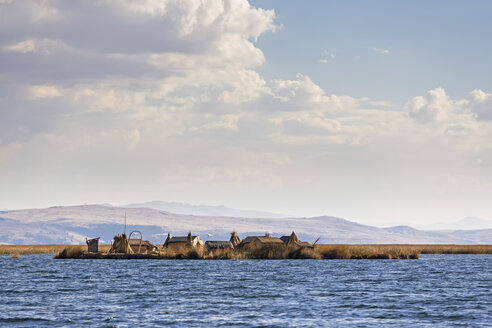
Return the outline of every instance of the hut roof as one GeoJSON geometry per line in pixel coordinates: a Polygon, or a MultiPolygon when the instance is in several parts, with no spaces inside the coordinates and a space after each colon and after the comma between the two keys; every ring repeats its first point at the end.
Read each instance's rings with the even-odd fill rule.
{"type": "Polygon", "coordinates": [[[298,244],[296,243],[300,242],[300,241],[294,231],[293,231],[290,236],[282,236],[280,239],[287,245],[298,244]]]}
{"type": "Polygon", "coordinates": [[[283,244],[283,241],[279,238],[275,237],[271,237],[259,236],[261,237],[256,237],[263,243],[278,243],[283,244]]]}
{"type": "MultiPolygon", "coordinates": [[[[167,243],[182,242],[186,242],[188,241],[188,237],[186,236],[172,236],[167,242],[167,243]]],[[[193,240],[200,237],[196,236],[191,236],[192,241],[193,240]]]]}
{"type": "Polygon", "coordinates": [[[287,243],[290,237],[291,236],[281,236],[280,239],[285,243],[287,243]]]}
{"type": "Polygon", "coordinates": [[[257,239],[258,240],[262,243],[268,244],[275,243],[279,243],[283,244],[283,241],[279,238],[275,237],[259,236],[249,236],[244,239],[243,239],[242,243],[248,243],[253,241],[257,239]]]}
{"type": "Polygon", "coordinates": [[[131,238],[133,239],[129,239],[129,242],[130,246],[140,246],[138,245],[144,246],[155,247],[155,245],[154,245],[148,241],[144,240],[136,239],[131,238]],[[140,243],[141,240],[141,245],[140,243]]]}
{"type": "Polygon", "coordinates": [[[124,233],[120,235],[118,234],[114,236],[114,240],[110,249],[109,253],[120,253],[133,254],[133,251],[130,246],[129,241],[125,233],[124,233]]]}
{"type": "Polygon", "coordinates": [[[257,236],[249,236],[245,238],[242,241],[242,243],[247,243],[251,242],[257,238],[257,236]]]}
{"type": "Polygon", "coordinates": [[[240,237],[238,236],[237,232],[233,231],[232,233],[231,231],[231,236],[229,241],[235,246],[237,246],[241,241],[240,237]]]}
{"type": "Polygon", "coordinates": [[[205,244],[207,248],[212,249],[221,249],[230,248],[234,248],[234,245],[229,241],[207,241],[205,244]]]}

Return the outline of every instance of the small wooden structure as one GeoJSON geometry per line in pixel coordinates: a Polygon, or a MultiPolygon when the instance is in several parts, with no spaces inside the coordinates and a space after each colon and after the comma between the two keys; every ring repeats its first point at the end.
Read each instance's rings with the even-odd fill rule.
{"type": "Polygon", "coordinates": [[[88,252],[91,253],[98,253],[98,245],[100,237],[96,237],[98,238],[87,239],[86,237],[86,243],[88,246],[88,252]]]}

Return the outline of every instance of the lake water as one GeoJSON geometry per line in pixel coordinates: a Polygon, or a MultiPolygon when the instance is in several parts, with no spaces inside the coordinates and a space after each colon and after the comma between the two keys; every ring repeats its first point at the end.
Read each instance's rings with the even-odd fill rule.
{"type": "Polygon", "coordinates": [[[37,327],[80,326],[103,327],[199,326],[268,327],[304,326],[355,327],[377,326],[398,327],[492,327],[492,255],[424,255],[418,260],[227,260],[223,261],[185,260],[54,260],[51,255],[25,255],[18,259],[0,255],[0,326],[37,327]]]}

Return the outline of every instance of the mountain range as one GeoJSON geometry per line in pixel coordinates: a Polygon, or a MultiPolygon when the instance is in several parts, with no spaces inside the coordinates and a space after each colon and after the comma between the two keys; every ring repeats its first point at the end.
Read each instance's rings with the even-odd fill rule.
{"type": "Polygon", "coordinates": [[[320,237],[320,243],[385,244],[393,243],[466,244],[492,244],[492,229],[464,230],[420,230],[407,226],[399,226],[384,228],[379,228],[329,216],[309,217],[239,217],[219,215],[196,215],[171,213],[167,211],[138,206],[136,204],[123,207],[100,205],[59,206],[42,209],[32,209],[0,211],[0,243],[19,244],[76,244],[83,243],[86,237],[101,237],[101,242],[110,242],[115,234],[137,230],[143,233],[144,238],[155,243],[163,243],[168,233],[175,235],[184,235],[191,231],[205,240],[227,240],[231,231],[237,231],[242,238],[248,235],[261,235],[268,232],[278,236],[289,234],[294,230],[302,240],[313,241],[320,237]],[[127,224],[125,227],[125,215],[127,224]]]}
{"type": "Polygon", "coordinates": [[[195,205],[176,202],[152,201],[151,202],[139,203],[124,205],[121,207],[130,208],[148,208],[179,214],[184,214],[204,216],[226,216],[235,217],[258,218],[278,218],[293,217],[285,214],[273,213],[264,211],[235,209],[221,205],[216,206],[202,205],[195,205]]]}

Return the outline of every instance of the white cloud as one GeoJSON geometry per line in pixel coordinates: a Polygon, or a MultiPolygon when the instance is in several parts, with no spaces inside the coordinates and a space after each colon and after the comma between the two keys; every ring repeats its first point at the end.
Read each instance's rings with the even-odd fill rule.
{"type": "Polygon", "coordinates": [[[222,75],[221,80],[223,84],[232,83],[236,80],[235,72],[254,68],[263,63],[265,59],[262,51],[255,46],[254,41],[263,33],[276,30],[274,11],[254,8],[246,0],[230,1],[215,0],[205,2],[168,0],[164,1],[102,1],[82,4],[76,1],[63,4],[56,2],[14,2],[3,6],[2,10],[8,18],[0,22],[0,30],[9,31],[8,36],[0,40],[0,47],[4,52],[0,59],[7,69],[2,73],[9,77],[32,79],[57,79],[62,83],[72,85],[82,79],[86,82],[127,78],[144,80],[155,79],[161,83],[177,82],[183,85],[211,84],[217,82],[216,74],[222,75]],[[36,12],[52,13],[39,16],[36,12]],[[20,57],[15,52],[26,54],[20,57]]]}
{"type": "Polygon", "coordinates": [[[470,98],[465,105],[469,106],[472,112],[476,114],[478,119],[492,121],[492,93],[487,93],[479,89],[475,89],[470,94],[470,98]]]}
{"type": "Polygon", "coordinates": [[[440,88],[436,88],[427,92],[426,96],[419,96],[412,99],[407,105],[411,117],[423,123],[436,123],[441,122],[449,118],[453,110],[453,104],[447,95],[444,89],[440,88]]]}
{"type": "MultiPolygon", "coordinates": [[[[246,1],[105,1],[82,3],[74,1],[61,4],[57,2],[13,2],[3,9],[13,13],[0,22],[0,29],[10,31],[0,42],[2,70],[0,82],[0,179],[7,186],[53,185],[61,191],[69,183],[83,189],[79,195],[90,194],[96,189],[114,198],[130,191],[141,198],[180,195],[185,199],[194,191],[198,197],[244,197],[269,197],[274,194],[296,200],[301,195],[341,200],[350,198],[350,190],[362,190],[367,195],[382,189],[406,191],[415,181],[423,181],[416,189],[430,190],[425,183],[438,183],[430,178],[439,174],[458,177],[455,185],[460,186],[460,180],[492,177],[474,170],[479,157],[482,171],[492,163],[491,139],[492,135],[491,94],[481,90],[473,90],[467,99],[453,99],[440,87],[410,100],[405,108],[398,108],[386,101],[330,93],[304,73],[288,78],[268,80],[256,70],[266,60],[254,40],[264,33],[275,30],[273,11],[252,8],[246,1]],[[44,7],[45,15],[34,14],[44,7]]],[[[320,60],[335,60],[335,52],[326,52],[320,60]]],[[[10,197],[12,189],[0,186],[0,195],[10,197]]],[[[387,54],[389,50],[374,48],[378,53],[387,54]]]]}
{"type": "Polygon", "coordinates": [[[231,85],[232,90],[225,90],[219,94],[218,99],[221,102],[233,104],[236,103],[240,103],[253,100],[259,97],[262,93],[269,92],[269,90],[266,86],[266,82],[257,72],[249,70],[242,70],[235,73],[236,79],[231,85]]]}
{"type": "Polygon", "coordinates": [[[275,97],[281,102],[309,102],[318,103],[322,102],[326,99],[323,90],[317,85],[308,77],[301,74],[297,74],[296,80],[274,80],[274,87],[275,97]]]}
{"type": "Polygon", "coordinates": [[[31,38],[12,45],[7,45],[3,47],[3,51],[14,52],[18,52],[23,54],[39,52],[44,54],[48,54],[52,53],[68,47],[61,42],[56,40],[44,39],[40,40],[31,38]]]}
{"type": "Polygon", "coordinates": [[[36,85],[30,87],[29,97],[33,99],[58,97],[62,94],[59,88],[55,86],[51,85],[36,85]]]}
{"type": "Polygon", "coordinates": [[[130,149],[134,149],[140,140],[141,139],[140,132],[138,129],[136,129],[128,133],[126,139],[128,143],[128,148],[130,149]]]}
{"type": "Polygon", "coordinates": [[[108,88],[103,85],[98,88],[83,88],[79,91],[77,87],[73,92],[73,102],[84,108],[84,112],[96,112],[98,111],[121,112],[129,110],[133,110],[138,111],[140,107],[145,105],[146,93],[140,90],[133,91],[129,90],[121,90],[108,88]]]}
{"type": "Polygon", "coordinates": [[[375,52],[382,54],[388,54],[391,52],[387,49],[374,47],[371,49],[375,52]]]}
{"type": "Polygon", "coordinates": [[[324,64],[328,63],[336,58],[336,56],[334,52],[332,52],[325,50],[323,53],[322,57],[323,58],[319,59],[319,62],[324,64]]]}
{"type": "Polygon", "coordinates": [[[18,43],[13,45],[5,46],[4,49],[6,51],[20,52],[21,53],[34,52],[36,49],[36,47],[33,40],[31,39],[27,39],[29,40],[22,41],[18,43]]]}
{"type": "Polygon", "coordinates": [[[480,142],[475,138],[482,139],[483,131],[488,127],[476,120],[476,116],[472,111],[476,102],[473,99],[473,94],[471,100],[466,99],[452,100],[441,87],[428,91],[425,96],[417,96],[407,103],[406,108],[410,117],[426,127],[432,129],[435,133],[475,140],[477,148],[480,142]]]}
{"type": "Polygon", "coordinates": [[[292,135],[303,136],[310,136],[316,134],[327,135],[339,132],[341,128],[341,125],[339,121],[308,114],[304,114],[299,116],[291,118],[288,118],[283,121],[283,124],[286,134],[292,135]]]}

